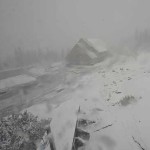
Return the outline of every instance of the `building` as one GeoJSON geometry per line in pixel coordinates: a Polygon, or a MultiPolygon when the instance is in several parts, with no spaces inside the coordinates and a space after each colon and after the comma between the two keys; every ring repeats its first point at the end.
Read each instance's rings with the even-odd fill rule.
{"type": "Polygon", "coordinates": [[[107,47],[106,49],[106,44],[100,40],[98,39],[83,39],[83,38],[78,41],[78,42],[69,53],[66,58],[68,66],[69,65],[92,65],[102,61],[106,59],[110,54],[108,51],[107,47]]]}

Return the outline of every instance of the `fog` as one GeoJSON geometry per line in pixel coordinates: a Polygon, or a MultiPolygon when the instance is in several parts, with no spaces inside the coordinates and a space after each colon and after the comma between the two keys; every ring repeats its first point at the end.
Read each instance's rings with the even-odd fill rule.
{"type": "Polygon", "coordinates": [[[0,45],[1,51],[10,50],[18,46],[27,49],[49,47],[56,50],[65,49],[69,47],[74,43],[81,37],[86,37],[103,38],[114,41],[114,40],[118,40],[123,37],[127,36],[135,31],[135,29],[139,29],[148,28],[150,24],[150,17],[149,8],[150,2],[147,0],[115,0],[111,1],[105,0],[64,0],[58,1],[60,0],[24,0],[0,0],[0,45]]]}
{"type": "Polygon", "coordinates": [[[74,150],[76,149],[95,150],[109,149],[114,150],[135,150],[139,148],[145,150],[150,149],[149,134],[150,120],[148,116],[150,103],[149,99],[150,87],[150,19],[150,0],[0,0],[0,150],[5,149],[16,150],[31,149],[74,150]],[[47,123],[49,127],[45,129],[44,124],[39,124],[34,118],[26,113],[28,112],[38,117],[35,119],[47,119],[47,123]],[[44,135],[35,136],[42,131],[44,135]],[[25,110],[24,117],[19,118],[25,110]],[[37,129],[39,125],[43,129],[37,129]]]}
{"type": "Polygon", "coordinates": [[[142,30],[149,29],[150,23],[150,19],[149,6],[150,2],[147,0],[115,0],[111,1],[105,0],[63,0],[23,0],[0,0],[0,55],[4,56],[18,48],[24,50],[35,50],[39,49],[41,50],[46,49],[56,51],[67,50],[71,49],[76,42],[82,37],[89,38],[100,38],[106,41],[111,44],[118,44],[119,42],[133,34],[137,30],[142,30]]]}

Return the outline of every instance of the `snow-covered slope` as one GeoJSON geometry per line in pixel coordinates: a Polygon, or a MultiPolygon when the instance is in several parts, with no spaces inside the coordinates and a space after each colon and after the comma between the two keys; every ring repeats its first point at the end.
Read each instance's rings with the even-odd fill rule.
{"type": "MultiPolygon", "coordinates": [[[[48,116],[48,113],[53,118],[52,122],[53,128],[58,131],[54,133],[56,138],[60,133],[66,137],[66,131],[62,132],[62,129],[60,125],[61,119],[63,124],[67,124],[68,120],[67,118],[74,120],[76,115],[77,106],[80,106],[81,110],[90,120],[94,120],[95,122],[89,130],[91,136],[89,141],[86,146],[85,150],[146,150],[150,149],[150,145],[149,141],[150,137],[150,120],[149,116],[150,112],[150,103],[149,99],[150,93],[150,77],[149,54],[141,54],[135,58],[130,58],[122,57],[122,61],[118,61],[112,60],[108,61],[93,67],[90,72],[83,75],[78,78],[75,83],[69,84],[69,88],[68,88],[57,97],[54,97],[56,101],[61,99],[61,103],[64,102],[63,105],[64,107],[61,105],[52,111],[52,113],[48,111],[42,114],[48,116]],[[69,114],[68,110],[69,117],[66,117],[65,113],[67,108],[71,108],[70,112],[75,112],[69,114]],[[58,124],[57,112],[65,112],[61,114],[58,124]]],[[[63,142],[61,149],[70,150],[70,144],[68,148],[64,146],[70,140],[63,140],[67,138],[59,138],[60,141],[58,141],[55,143],[63,142]]],[[[80,75],[80,69],[72,68],[73,72],[78,72],[80,75]]],[[[35,108],[39,108],[35,106],[29,109],[31,111],[35,108]]],[[[45,102],[45,107],[47,104],[45,102]]],[[[51,101],[51,98],[48,99],[51,101]]]]}

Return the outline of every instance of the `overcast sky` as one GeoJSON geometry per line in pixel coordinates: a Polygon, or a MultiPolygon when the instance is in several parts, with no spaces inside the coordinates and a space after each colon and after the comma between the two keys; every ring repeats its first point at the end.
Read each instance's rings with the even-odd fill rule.
{"type": "Polygon", "coordinates": [[[75,42],[81,37],[94,38],[101,38],[113,41],[117,41],[121,38],[129,35],[135,31],[135,29],[144,29],[150,27],[150,0],[0,0],[0,51],[10,51],[17,47],[20,47],[26,49],[32,49],[49,47],[51,49],[57,50],[64,49],[72,47],[75,42]]]}

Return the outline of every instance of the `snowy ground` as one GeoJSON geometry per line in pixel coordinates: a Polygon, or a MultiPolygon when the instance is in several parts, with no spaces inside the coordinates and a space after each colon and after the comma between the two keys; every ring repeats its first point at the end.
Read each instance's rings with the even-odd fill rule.
{"type": "Polygon", "coordinates": [[[88,119],[96,121],[88,130],[91,136],[89,141],[86,146],[86,150],[146,150],[150,149],[149,137],[150,133],[149,126],[150,128],[150,119],[148,116],[150,112],[150,103],[149,99],[150,87],[149,89],[150,81],[150,67],[149,54],[141,54],[135,58],[130,57],[127,60],[125,56],[120,57],[119,61],[115,62],[115,59],[109,60],[101,64],[91,67],[80,68],[75,67],[70,69],[70,73],[68,74],[66,79],[66,83],[60,86],[60,87],[65,89],[55,96],[50,94],[45,96],[47,100],[43,103],[31,107],[27,110],[32,112],[42,118],[52,117],[52,124],[51,122],[52,130],[56,143],[56,148],[60,150],[71,150],[72,138],[74,132],[75,121],[78,116],[77,111],[80,106],[82,112],[88,119]],[[75,76],[76,80],[71,81],[75,76]],[[84,69],[84,73],[82,72],[84,69]]]}

